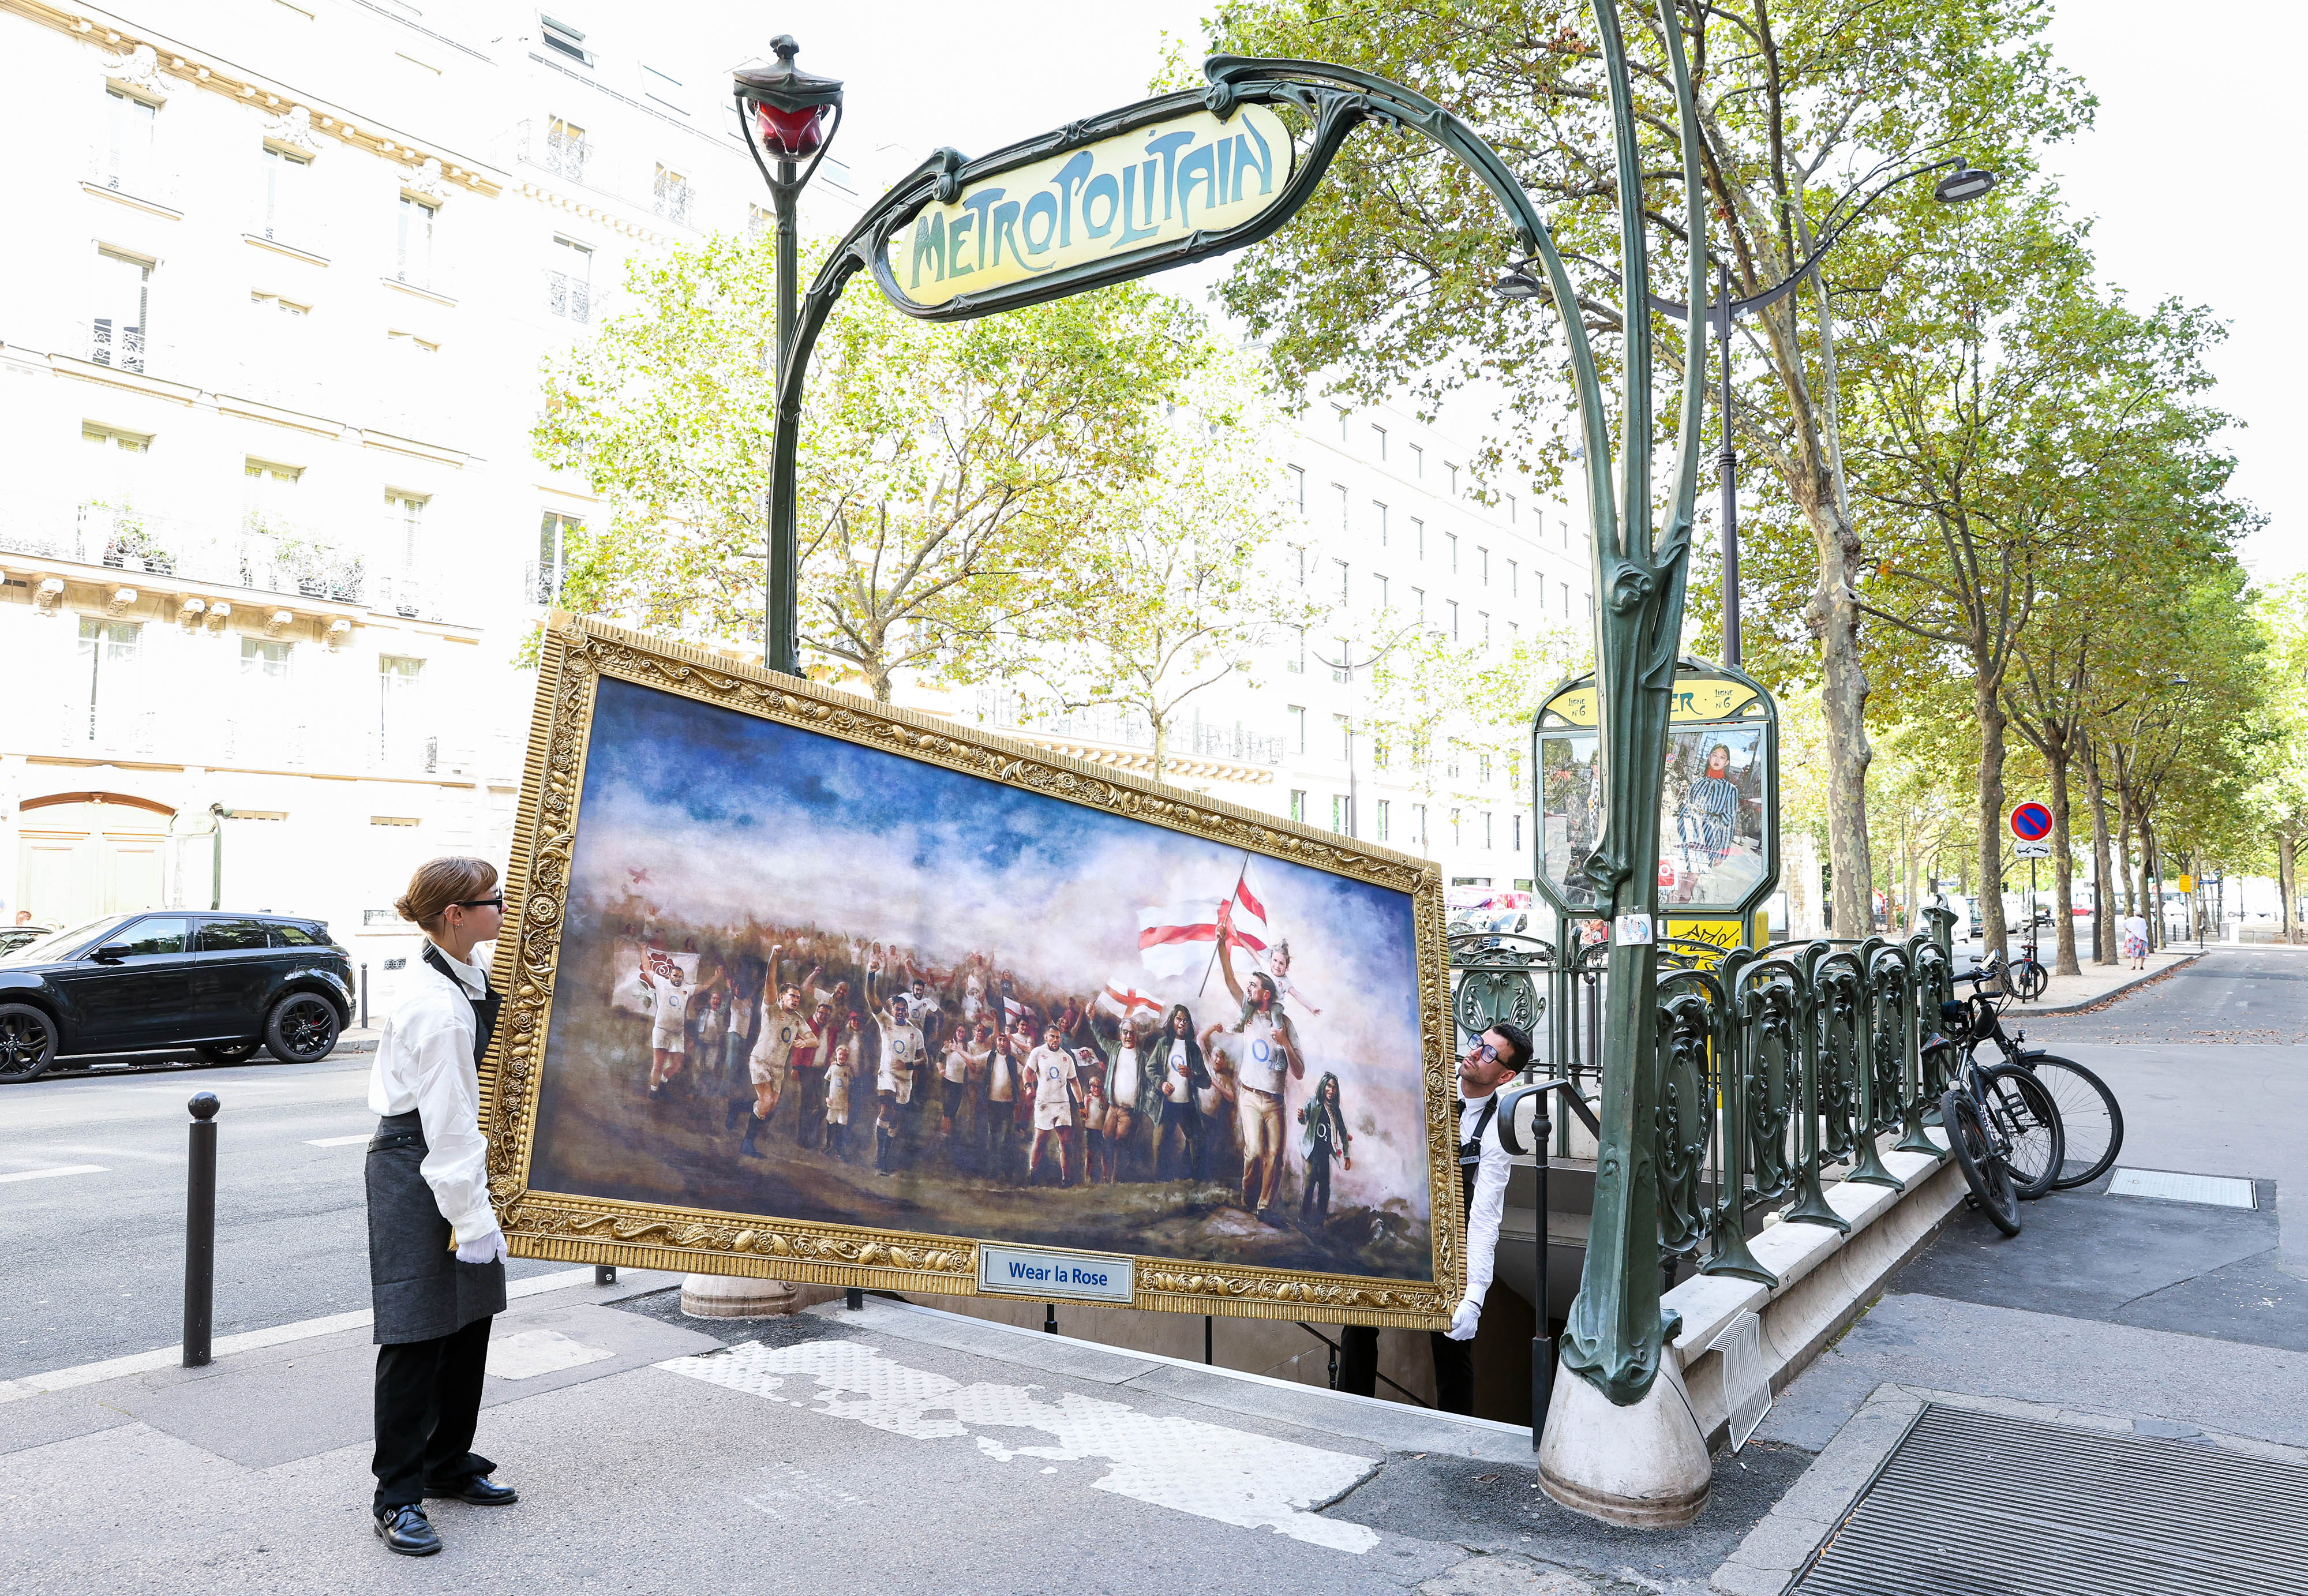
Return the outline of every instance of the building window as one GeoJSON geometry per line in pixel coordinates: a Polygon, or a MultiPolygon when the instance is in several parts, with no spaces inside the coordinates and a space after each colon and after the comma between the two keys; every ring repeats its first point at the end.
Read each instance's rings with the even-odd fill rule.
{"type": "Polygon", "coordinates": [[[1354,733],[1350,719],[1344,715],[1334,715],[1334,723],[1339,738],[1339,758],[1350,764],[1354,758],[1354,733]]]}
{"type": "Polygon", "coordinates": [[[580,324],[590,323],[591,247],[556,235],[554,240],[553,264],[547,273],[547,306],[549,313],[580,324]]]}
{"type": "Polygon", "coordinates": [[[1510,582],[1510,598],[1519,596],[1519,566],[1516,561],[1510,559],[1506,563],[1510,582]]]}
{"type": "Polygon", "coordinates": [[[1289,491],[1296,507],[1303,513],[1306,508],[1305,473],[1304,468],[1296,465],[1289,465],[1286,468],[1290,476],[1289,491]]]}
{"type": "Polygon", "coordinates": [[[1580,608],[1583,612],[1591,613],[1591,591],[1580,594],[1580,608]]]}
{"type": "Polygon", "coordinates": [[[1449,634],[1454,642],[1460,638],[1460,606],[1456,600],[1447,600],[1446,604],[1448,612],[1449,634]]]}
{"type": "Polygon", "coordinates": [[[1494,817],[1491,812],[1486,811],[1483,815],[1483,847],[1487,850],[1494,847],[1493,822],[1494,817]]]}
{"type": "Polygon", "coordinates": [[[1344,407],[1332,405],[1338,421],[1340,442],[1343,444],[1348,441],[1348,429],[1349,411],[1344,407]]]}
{"type": "Polygon", "coordinates": [[[1477,546],[1479,582],[1481,585],[1488,586],[1490,572],[1488,558],[1489,551],[1486,546],[1477,546]]]}
{"type": "Polygon", "coordinates": [[[1391,804],[1389,800],[1381,799],[1376,802],[1374,817],[1376,824],[1375,840],[1383,842],[1389,840],[1391,815],[1391,804]]]}
{"type": "Polygon", "coordinates": [[[1391,755],[1388,743],[1382,739],[1374,739],[1373,746],[1373,762],[1374,769],[1384,770],[1388,768],[1391,755]]]}
{"type": "Polygon", "coordinates": [[[574,182],[582,182],[590,151],[586,129],[562,117],[555,116],[549,120],[543,164],[547,169],[574,182]]]}
{"type": "Polygon", "coordinates": [[[1568,617],[1572,614],[1571,600],[1571,589],[1567,583],[1560,585],[1564,615],[1568,617]]]}
{"type": "Polygon", "coordinates": [[[548,17],[540,16],[542,40],[547,48],[565,57],[588,65],[593,65],[594,56],[582,46],[585,32],[548,17]]]}
{"type": "Polygon", "coordinates": [[[1460,809],[1454,808],[1450,811],[1449,818],[1451,838],[1451,844],[1454,849],[1460,848],[1463,843],[1461,825],[1462,820],[1462,813],[1460,809]]]}
{"type": "Polygon", "coordinates": [[[1423,519],[1413,518],[1412,524],[1414,531],[1414,543],[1416,557],[1423,561],[1425,554],[1425,524],[1423,519]]]}
{"type": "Polygon", "coordinates": [[[396,280],[419,288],[427,288],[431,283],[434,229],[438,206],[404,193],[400,198],[396,252],[396,280]]]}
{"type": "Polygon", "coordinates": [[[244,636],[241,644],[241,675],[245,683],[255,684],[254,690],[276,694],[285,693],[289,680],[293,643],[244,636]]]}
{"type": "Polygon", "coordinates": [[[692,185],[687,177],[660,164],[656,166],[653,187],[653,212],[659,217],[682,226],[689,226],[691,215],[692,185]]]}
{"type": "Polygon", "coordinates": [[[261,315],[276,315],[301,318],[310,314],[311,306],[290,300],[269,292],[253,291],[251,297],[253,307],[261,315]]]}
{"type": "Polygon", "coordinates": [[[90,358],[95,363],[136,372],[146,370],[150,263],[108,250],[99,250],[97,266],[97,300],[90,329],[90,358]]]}
{"type": "Polygon", "coordinates": [[[1382,609],[1390,605],[1389,578],[1382,574],[1375,574],[1374,578],[1376,584],[1376,605],[1382,609]]]}
{"type": "Polygon", "coordinates": [[[1379,547],[1384,548],[1388,546],[1389,539],[1388,506],[1383,502],[1373,501],[1374,518],[1378,537],[1379,547]]]}
{"type": "Polygon", "coordinates": [[[149,452],[151,439],[150,436],[133,434],[92,423],[84,423],[82,435],[84,442],[100,449],[140,455],[149,452]]]}
{"type": "Polygon", "coordinates": [[[1512,494],[1505,495],[1511,525],[1517,520],[1517,502],[1516,496],[1512,494]]]}
{"type": "Polygon", "coordinates": [[[1331,828],[1334,834],[1352,835],[1351,800],[1348,795],[1335,793],[1332,798],[1331,828]]]}
{"type": "Polygon", "coordinates": [[[1480,627],[1480,641],[1486,648],[1491,640],[1490,623],[1492,619],[1488,611],[1478,611],[1478,617],[1480,627]]]}
{"type": "Polygon", "coordinates": [[[439,346],[437,342],[426,340],[406,331],[387,331],[388,342],[402,353],[413,358],[428,357],[438,353],[439,346]]]}
{"type": "Polygon", "coordinates": [[[1507,624],[1510,634],[1511,646],[1520,643],[1520,625],[1518,621],[1510,619],[1507,624]]]}
{"type": "Polygon", "coordinates": [[[1412,811],[1414,833],[1411,841],[1418,846],[1425,846],[1427,842],[1427,807],[1424,805],[1413,805],[1412,811]]]}
{"type": "Polygon", "coordinates": [[[1305,638],[1304,629],[1296,632],[1296,641],[1291,655],[1286,659],[1286,669],[1291,673],[1304,673],[1305,667],[1305,638]]]}
{"type": "Polygon", "coordinates": [[[774,225],[774,216],[771,211],[757,204],[748,203],[747,233],[748,238],[757,238],[772,229],[774,225]]]}
{"type": "Polygon", "coordinates": [[[138,686],[141,623],[83,617],[80,620],[78,647],[80,677],[87,683],[88,738],[92,742],[103,738],[107,721],[133,712],[139,697],[138,686]]]}
{"type": "Polygon", "coordinates": [[[542,513],[537,561],[530,582],[530,602],[546,607],[557,601],[565,573],[568,539],[582,531],[582,521],[549,509],[542,513]]]}
{"type": "Polygon", "coordinates": [[[1288,546],[1295,560],[1296,585],[1303,589],[1305,584],[1307,562],[1307,551],[1304,546],[1293,544],[1288,546]]]}
{"type": "Polygon", "coordinates": [[[1424,448],[1418,445],[1411,445],[1411,452],[1415,478],[1423,478],[1424,448]]]}
{"type": "Polygon", "coordinates": [[[1290,705],[1287,710],[1296,752],[1303,755],[1307,750],[1305,711],[1303,706],[1290,705]]]}
{"type": "Polygon", "coordinates": [[[1455,533],[1445,533],[1448,559],[1448,569],[1454,574],[1459,571],[1459,536],[1455,533]]]}
{"type": "Polygon", "coordinates": [[[103,185],[112,190],[150,195],[154,186],[153,164],[158,105],[116,90],[107,88],[107,139],[101,149],[99,177],[103,185]]]}
{"type": "Polygon", "coordinates": [[[1350,683],[1353,678],[1350,639],[1340,637],[1335,640],[1339,652],[1337,661],[1331,665],[1332,680],[1339,683],[1350,683]]]}
{"type": "Polygon", "coordinates": [[[244,469],[245,529],[253,532],[285,533],[296,523],[293,513],[304,468],[246,458],[244,469]]]}
{"type": "Polygon", "coordinates": [[[1341,604],[1348,603],[1349,596],[1349,566],[1348,562],[1334,559],[1331,563],[1334,568],[1337,600],[1341,604]]]}
{"type": "Polygon", "coordinates": [[[1457,464],[1446,462],[1446,469],[1449,478],[1449,496],[1453,498],[1459,496],[1459,484],[1458,479],[1460,468],[1457,464]]]}
{"type": "Polygon", "coordinates": [[[306,185],[312,162],[306,156],[266,145],[263,148],[263,184],[260,232],[269,240],[306,236],[299,230],[306,216],[306,185]]]}
{"type": "Polygon", "coordinates": [[[427,551],[424,533],[428,497],[387,488],[384,497],[384,560],[396,613],[413,617],[421,607],[419,595],[427,551]]]}
{"type": "Polygon", "coordinates": [[[1514,850],[1520,851],[1522,847],[1520,830],[1521,815],[1518,813],[1511,818],[1511,846],[1514,850]]]}
{"type": "Polygon", "coordinates": [[[1411,591],[1413,596],[1415,615],[1422,624],[1425,617],[1425,591],[1422,588],[1414,587],[1411,591]]]}
{"type": "Polygon", "coordinates": [[[1307,793],[1303,789],[1292,789],[1289,796],[1289,819],[1302,823],[1305,820],[1307,793]]]}
{"type": "Polygon", "coordinates": [[[1375,458],[1382,463],[1387,458],[1387,447],[1388,436],[1386,428],[1374,424],[1372,428],[1375,458]]]}
{"type": "Polygon", "coordinates": [[[1348,503],[1348,492],[1345,486],[1334,483],[1331,487],[1337,498],[1338,513],[1338,527],[1342,537],[1349,532],[1348,503]]]}
{"type": "Polygon", "coordinates": [[[1492,765],[1490,755],[1486,751],[1477,754],[1477,781],[1486,785],[1491,780],[1492,765]]]}
{"type": "Polygon", "coordinates": [[[417,763],[421,753],[419,712],[423,661],[415,658],[380,656],[378,741],[380,757],[388,764],[403,765],[417,763]]]}

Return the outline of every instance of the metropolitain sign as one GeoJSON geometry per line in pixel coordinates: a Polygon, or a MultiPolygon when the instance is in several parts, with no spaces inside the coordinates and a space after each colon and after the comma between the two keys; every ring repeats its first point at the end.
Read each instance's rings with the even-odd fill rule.
{"type": "Polygon", "coordinates": [[[1241,104],[1223,119],[1205,108],[1173,116],[1115,134],[1043,154],[1048,143],[1025,148],[1016,164],[970,176],[952,200],[933,202],[888,237],[875,273],[885,292],[903,308],[921,314],[974,312],[1088,286],[1167,267],[1249,241],[1241,234],[1288,198],[1296,156],[1288,128],[1263,104],[1241,104]]]}

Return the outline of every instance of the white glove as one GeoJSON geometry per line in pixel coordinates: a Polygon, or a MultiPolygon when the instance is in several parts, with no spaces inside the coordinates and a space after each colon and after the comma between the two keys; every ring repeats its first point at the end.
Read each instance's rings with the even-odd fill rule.
{"type": "Polygon", "coordinates": [[[501,1229],[493,1227],[489,1231],[457,1247],[456,1255],[460,1262],[477,1264],[486,1264],[507,1257],[507,1248],[501,1229]]]}
{"type": "Polygon", "coordinates": [[[1448,1339],[1462,1342],[1472,1340],[1476,1335],[1481,1311],[1481,1306],[1470,1298],[1462,1298],[1454,1311],[1451,1328],[1445,1333],[1448,1339]]]}

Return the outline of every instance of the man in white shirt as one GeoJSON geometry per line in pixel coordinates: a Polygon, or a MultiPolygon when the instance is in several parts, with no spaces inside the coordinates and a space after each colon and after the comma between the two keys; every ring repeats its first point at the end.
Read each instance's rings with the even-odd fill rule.
{"type": "Polygon", "coordinates": [[[1034,1135],[1028,1158],[1027,1184],[1031,1186],[1046,1141],[1054,1134],[1057,1137],[1060,1186],[1070,1184],[1069,1160],[1075,1118],[1073,1108],[1079,1070],[1073,1054],[1063,1046],[1063,1033],[1055,1022],[1045,1027],[1043,1042],[1027,1057],[1025,1075],[1034,1085],[1034,1135]]]}
{"type": "MultiPolygon", "coordinates": [[[[1271,978],[1258,971],[1249,975],[1247,993],[1234,974],[1229,946],[1221,943],[1219,959],[1227,981],[1244,1006],[1228,1051],[1235,1063],[1236,1108],[1244,1161],[1242,1203],[1264,1218],[1274,1206],[1286,1159],[1286,1078],[1304,1078],[1305,1063],[1291,1019],[1280,1005],[1279,989],[1271,978]]],[[[1201,1040],[1207,1055],[1220,1028],[1213,1024],[1201,1040]]]]}
{"type": "MultiPolygon", "coordinates": [[[[1470,1047],[1460,1064],[1459,1160],[1468,1226],[1466,1240],[1466,1293],[1455,1308],[1450,1331],[1431,1333],[1439,1410],[1469,1415],[1473,1407],[1472,1343],[1494,1271],[1496,1250],[1511,1160],[1499,1137],[1496,1092],[1529,1063],[1531,1039],[1520,1027],[1503,1022],[1492,1026],[1470,1047]]],[[[1377,1330],[1368,1326],[1342,1326],[1339,1389],[1368,1397],[1374,1393],[1377,1358],[1377,1330]]]]}
{"type": "Polygon", "coordinates": [[[756,1097],[739,1152],[746,1156],[767,1158],[757,1145],[757,1137],[774,1114],[783,1094],[788,1063],[797,1043],[808,1033],[808,1024],[800,1012],[800,989],[789,986],[778,994],[778,1006],[763,1016],[749,1061],[749,1077],[756,1097]]]}
{"type": "Polygon", "coordinates": [[[917,1073],[926,1056],[922,1031],[910,1022],[909,999],[902,996],[892,996],[886,1006],[878,1002],[875,979],[869,973],[867,983],[867,1005],[880,1034],[880,1054],[877,1070],[876,1169],[883,1174],[894,1173],[900,1157],[898,1109],[911,1104],[917,1073]]]}

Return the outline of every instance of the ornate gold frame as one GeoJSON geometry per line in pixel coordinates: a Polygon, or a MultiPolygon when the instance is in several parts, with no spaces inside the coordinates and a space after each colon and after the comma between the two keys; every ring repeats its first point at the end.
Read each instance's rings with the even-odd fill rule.
{"type": "Polygon", "coordinates": [[[512,1254],[521,1256],[960,1296],[977,1295],[977,1240],[583,1197],[532,1190],[527,1185],[538,1094],[533,1091],[550,1016],[596,687],[604,676],[672,693],[1413,894],[1418,963],[1434,1260],[1430,1281],[1405,1281],[1145,1256],[1135,1259],[1135,1308],[1442,1329],[1463,1290],[1463,1211],[1456,1165],[1446,942],[1441,876],[1435,864],[1098,767],[1017,741],[557,611],[548,620],[506,886],[507,926],[496,944],[492,979],[507,998],[481,1074],[481,1120],[488,1137],[492,1195],[512,1254]]]}

